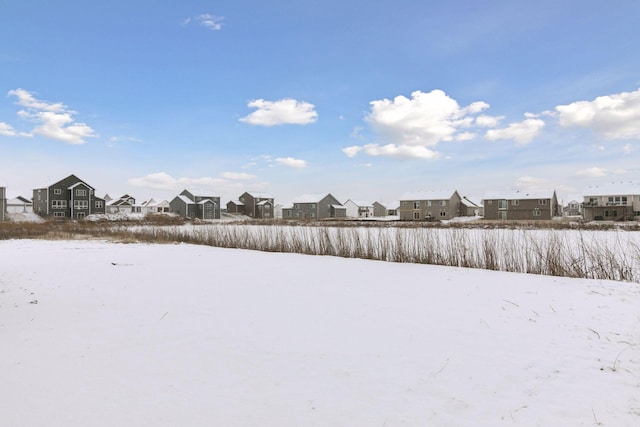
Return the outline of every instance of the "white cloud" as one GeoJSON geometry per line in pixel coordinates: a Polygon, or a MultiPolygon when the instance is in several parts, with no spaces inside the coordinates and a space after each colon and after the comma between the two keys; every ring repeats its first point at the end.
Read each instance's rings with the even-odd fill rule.
{"type": "Polygon", "coordinates": [[[504,120],[504,116],[495,116],[481,115],[475,118],[475,123],[477,126],[484,127],[490,127],[488,128],[496,127],[503,118],[504,120]]]}
{"type": "Polygon", "coordinates": [[[635,151],[636,148],[631,144],[625,144],[622,149],[625,154],[629,154],[635,151]]]}
{"type": "Polygon", "coordinates": [[[541,131],[545,124],[543,120],[529,118],[521,122],[509,124],[507,128],[499,129],[492,129],[487,131],[485,135],[486,139],[491,141],[500,140],[514,140],[517,144],[522,145],[530,143],[541,131]]]}
{"type": "Polygon", "coordinates": [[[256,108],[257,110],[238,120],[252,125],[271,126],[286,124],[291,124],[304,125],[316,122],[318,115],[314,109],[314,105],[309,103],[292,99],[284,99],[276,101],[267,101],[263,99],[251,100],[247,105],[251,108],[256,108]]]}
{"type": "Polygon", "coordinates": [[[75,122],[73,116],[78,113],[69,109],[62,103],[51,103],[39,100],[34,97],[32,93],[22,89],[8,91],[8,95],[18,97],[17,104],[26,108],[25,110],[21,110],[17,113],[20,118],[36,123],[36,127],[29,133],[21,133],[22,136],[29,136],[35,134],[62,141],[71,144],[82,144],[86,142],[85,138],[96,137],[95,131],[85,123],[75,122]]]}
{"type": "Polygon", "coordinates": [[[439,153],[423,146],[402,145],[390,144],[381,146],[377,144],[367,144],[363,146],[353,146],[342,149],[343,153],[349,157],[353,157],[362,152],[370,156],[376,157],[381,156],[402,159],[434,159],[439,157],[439,153]]]}
{"type": "Polygon", "coordinates": [[[0,135],[5,136],[16,136],[17,134],[15,130],[9,125],[5,123],[1,122],[0,123],[0,135]]]}
{"type": "Polygon", "coordinates": [[[471,132],[464,132],[457,134],[455,138],[456,141],[467,141],[475,139],[475,138],[477,135],[475,133],[471,132]]]}
{"type": "Polygon", "coordinates": [[[190,17],[183,20],[182,23],[183,25],[187,25],[194,21],[203,26],[209,29],[214,31],[221,30],[223,25],[222,22],[224,19],[224,17],[214,15],[207,13],[201,14],[194,17],[190,17]]]}
{"type": "Polygon", "coordinates": [[[257,176],[246,173],[228,172],[223,172],[221,175],[222,178],[233,180],[250,180],[256,178],[256,177],[257,176]]]}
{"type": "Polygon", "coordinates": [[[287,157],[285,158],[275,158],[274,161],[277,164],[293,168],[299,168],[297,169],[305,168],[308,166],[307,162],[305,160],[297,159],[291,157],[287,157]]]}
{"type": "Polygon", "coordinates": [[[605,176],[608,174],[608,170],[604,168],[598,167],[590,167],[592,168],[588,168],[577,171],[576,174],[577,176],[586,177],[600,177],[605,176]]]}
{"type": "Polygon", "coordinates": [[[640,138],[640,89],[633,92],[625,92],[596,98],[592,101],[579,101],[566,105],[555,106],[558,116],[560,125],[564,127],[578,127],[591,129],[608,140],[640,138]]]}
{"type": "Polygon", "coordinates": [[[476,114],[490,107],[485,102],[475,102],[466,107],[462,107],[444,92],[440,90],[434,90],[427,93],[416,91],[411,94],[411,99],[401,96],[396,96],[393,100],[385,99],[370,102],[371,110],[366,119],[383,140],[398,146],[408,146],[435,147],[440,141],[452,141],[460,128],[469,128],[473,123],[474,117],[466,117],[471,114],[476,114]]]}

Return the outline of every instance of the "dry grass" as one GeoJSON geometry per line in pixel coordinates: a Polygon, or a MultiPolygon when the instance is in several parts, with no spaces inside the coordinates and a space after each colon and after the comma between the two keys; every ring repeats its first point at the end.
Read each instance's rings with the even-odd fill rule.
{"type": "Polygon", "coordinates": [[[515,229],[484,227],[391,226],[386,223],[356,227],[350,222],[348,226],[331,222],[294,222],[276,223],[272,222],[189,224],[175,217],[156,216],[132,223],[49,221],[42,223],[0,223],[0,239],[38,238],[43,239],[79,239],[96,238],[119,242],[173,243],[180,242],[220,247],[369,259],[393,262],[429,264],[559,276],[628,281],[640,281],[640,240],[635,232],[623,231],[566,230],[523,228],[515,229]]]}

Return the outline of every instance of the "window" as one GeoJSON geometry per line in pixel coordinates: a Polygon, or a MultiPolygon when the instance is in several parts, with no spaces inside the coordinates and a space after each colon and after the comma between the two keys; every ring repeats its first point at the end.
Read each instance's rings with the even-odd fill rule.
{"type": "Polygon", "coordinates": [[[441,200],[439,203],[440,206],[446,206],[447,204],[446,200],[441,200]]]}
{"type": "Polygon", "coordinates": [[[538,202],[539,205],[547,205],[547,199],[540,199],[538,202]]]}
{"type": "Polygon", "coordinates": [[[310,208],[313,209],[317,208],[316,207],[316,205],[314,204],[310,204],[310,208]]]}
{"type": "Polygon", "coordinates": [[[445,210],[441,210],[440,213],[440,217],[445,217],[447,216],[447,212],[445,210]]]}
{"type": "Polygon", "coordinates": [[[80,219],[86,218],[85,217],[85,213],[83,212],[78,212],[77,214],[77,218],[80,219]]]}
{"type": "Polygon", "coordinates": [[[427,211],[426,217],[429,218],[431,218],[433,216],[431,211],[427,211]]]}
{"type": "Polygon", "coordinates": [[[104,206],[103,202],[101,201],[96,201],[95,203],[95,207],[98,208],[103,208],[104,206]]]}
{"type": "Polygon", "coordinates": [[[419,212],[414,212],[413,215],[413,219],[416,220],[420,219],[419,214],[419,212]]]}
{"type": "Polygon", "coordinates": [[[519,204],[519,200],[512,200],[511,202],[512,206],[518,206],[519,204]]]}
{"type": "Polygon", "coordinates": [[[88,201],[86,200],[75,200],[74,203],[74,209],[88,209],[88,201]]]}
{"type": "Polygon", "coordinates": [[[499,200],[498,203],[498,209],[507,209],[507,200],[499,200]]]}
{"type": "Polygon", "coordinates": [[[76,196],[85,196],[87,195],[87,191],[84,189],[76,189],[76,196]]]}
{"type": "Polygon", "coordinates": [[[488,205],[492,205],[493,200],[492,202],[492,200],[488,200],[487,203],[488,205]]]}
{"type": "Polygon", "coordinates": [[[499,219],[502,220],[507,220],[507,212],[505,211],[500,211],[498,212],[499,216],[499,219]]]}
{"type": "Polygon", "coordinates": [[[420,203],[418,200],[417,202],[413,202],[413,208],[415,209],[419,209],[420,207],[420,203]]]}
{"type": "Polygon", "coordinates": [[[541,211],[537,209],[533,211],[533,215],[534,217],[537,216],[541,216],[541,211]]]}
{"type": "Polygon", "coordinates": [[[55,212],[53,213],[54,217],[65,217],[65,212],[55,212]]]}
{"type": "Polygon", "coordinates": [[[67,207],[67,201],[65,200],[52,200],[52,209],[66,209],[67,207]]]}
{"type": "Polygon", "coordinates": [[[54,195],[60,195],[62,194],[62,190],[60,189],[54,189],[54,195]]]}
{"type": "Polygon", "coordinates": [[[429,199],[426,203],[428,207],[432,206],[432,203],[429,199]]]}

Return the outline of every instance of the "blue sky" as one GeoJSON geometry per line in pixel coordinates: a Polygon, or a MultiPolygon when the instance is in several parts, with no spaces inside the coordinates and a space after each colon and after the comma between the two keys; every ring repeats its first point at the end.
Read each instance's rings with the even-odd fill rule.
{"type": "Polygon", "coordinates": [[[479,199],[486,191],[556,189],[563,199],[578,195],[585,186],[639,179],[640,167],[640,60],[638,55],[640,3],[634,0],[592,1],[449,1],[411,0],[381,1],[285,0],[157,1],[0,0],[0,181],[10,196],[23,195],[74,173],[93,185],[99,195],[171,198],[183,188],[196,188],[229,200],[246,191],[268,191],[281,203],[307,192],[333,193],[339,200],[395,200],[405,191],[453,189],[479,199]]]}

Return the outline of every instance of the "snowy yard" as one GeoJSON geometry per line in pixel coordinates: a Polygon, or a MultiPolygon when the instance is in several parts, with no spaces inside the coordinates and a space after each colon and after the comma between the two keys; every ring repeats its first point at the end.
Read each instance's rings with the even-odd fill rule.
{"type": "Polygon", "coordinates": [[[55,241],[19,240],[0,242],[0,425],[15,426],[506,426],[640,426],[640,284],[577,279],[434,266],[181,245],[116,244],[93,241],[55,241]]]}

